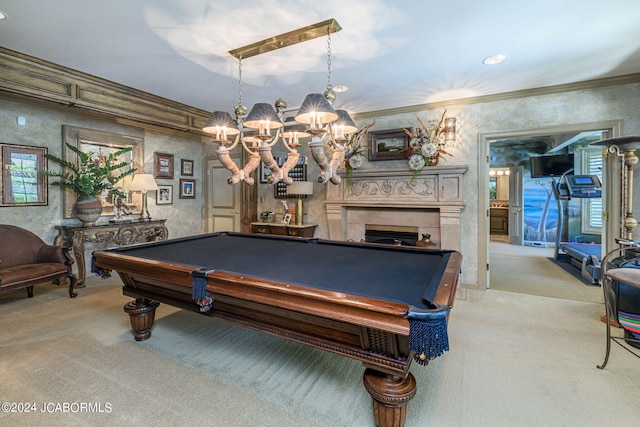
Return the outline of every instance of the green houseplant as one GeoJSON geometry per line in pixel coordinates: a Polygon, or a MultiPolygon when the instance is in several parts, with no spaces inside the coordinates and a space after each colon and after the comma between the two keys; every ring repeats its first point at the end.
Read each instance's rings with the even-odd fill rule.
{"type": "Polygon", "coordinates": [[[43,170],[42,173],[60,180],[49,184],[71,190],[77,195],[77,200],[74,206],[77,216],[84,224],[91,225],[99,218],[102,208],[101,199],[97,196],[106,190],[123,197],[127,197],[115,184],[123,178],[134,173],[138,169],[132,168],[123,172],[118,171],[130,164],[124,161],[116,163],[119,157],[128,152],[132,151],[132,147],[124,148],[110,154],[103,160],[95,158],[94,153],[85,153],[73,145],[66,143],[67,147],[77,155],[78,162],[76,163],[45,153],[46,158],[63,166],[62,171],[43,170]]]}

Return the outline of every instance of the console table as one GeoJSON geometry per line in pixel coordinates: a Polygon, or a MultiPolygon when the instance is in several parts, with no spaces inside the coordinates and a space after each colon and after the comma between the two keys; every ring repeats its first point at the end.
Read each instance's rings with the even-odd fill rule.
{"type": "Polygon", "coordinates": [[[280,223],[258,222],[251,222],[251,233],[281,235],[299,237],[313,237],[317,224],[307,224],[299,225],[280,223]]]}
{"type": "Polygon", "coordinates": [[[86,275],[85,256],[85,243],[96,243],[108,246],[120,246],[146,242],[165,240],[168,238],[168,230],[165,225],[166,219],[148,221],[138,220],[98,224],[90,226],[74,225],[59,225],[55,226],[58,232],[53,244],[72,248],[78,270],[78,279],[76,287],[83,287],[86,275]]]}

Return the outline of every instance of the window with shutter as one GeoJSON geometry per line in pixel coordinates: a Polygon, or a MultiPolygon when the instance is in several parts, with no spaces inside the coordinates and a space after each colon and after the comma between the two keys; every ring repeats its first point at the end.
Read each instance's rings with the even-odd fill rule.
{"type": "MultiPolygon", "coordinates": [[[[600,234],[602,225],[602,198],[592,198],[590,199],[582,199],[582,233],[600,234]]],[[[602,150],[598,147],[588,147],[583,152],[583,174],[588,175],[597,175],[602,182],[602,162],[603,164],[602,150]]]]}

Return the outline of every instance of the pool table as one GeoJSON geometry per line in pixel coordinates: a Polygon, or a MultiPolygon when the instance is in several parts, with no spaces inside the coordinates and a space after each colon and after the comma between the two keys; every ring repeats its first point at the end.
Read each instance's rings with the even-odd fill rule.
{"type": "Polygon", "coordinates": [[[461,266],[461,253],[454,251],[378,244],[330,241],[321,239],[221,232],[94,252],[94,272],[107,275],[116,270],[123,282],[123,294],[136,299],[125,305],[137,341],[150,338],[156,308],[161,303],[194,311],[361,361],[365,367],[364,386],[373,399],[374,417],[378,426],[403,426],[406,415],[406,406],[416,393],[416,382],[409,370],[412,361],[424,365],[448,349],[447,323],[449,311],[453,304],[461,266]]]}

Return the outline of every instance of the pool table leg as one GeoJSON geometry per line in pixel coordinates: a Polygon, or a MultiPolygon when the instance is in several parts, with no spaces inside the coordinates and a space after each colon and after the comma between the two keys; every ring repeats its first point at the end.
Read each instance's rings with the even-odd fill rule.
{"type": "Polygon", "coordinates": [[[136,301],[131,301],[124,306],[124,311],[129,314],[132,328],[135,334],[135,341],[142,341],[148,339],[151,335],[151,329],[153,325],[155,317],[155,311],[159,304],[158,302],[144,298],[136,298],[136,301]]]}
{"type": "Polygon", "coordinates": [[[416,395],[416,382],[414,376],[410,373],[404,378],[383,373],[367,368],[364,374],[364,384],[366,389],[373,398],[373,408],[376,425],[379,427],[401,427],[405,424],[407,404],[416,395]]]}

